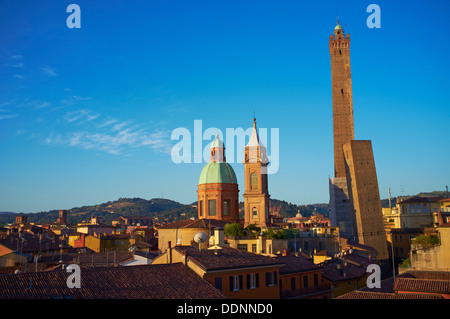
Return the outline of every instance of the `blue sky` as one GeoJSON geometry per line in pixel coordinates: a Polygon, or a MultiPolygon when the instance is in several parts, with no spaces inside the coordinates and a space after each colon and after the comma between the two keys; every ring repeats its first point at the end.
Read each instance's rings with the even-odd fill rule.
{"type": "MultiPolygon", "coordinates": [[[[386,198],[389,186],[393,196],[412,194],[422,191],[443,190],[449,183],[449,76],[449,5],[447,1],[342,1],[230,1],[220,0],[46,1],[1,0],[0,9],[0,211],[33,212],[97,204],[123,197],[139,197],[147,199],[163,196],[183,203],[195,202],[198,178],[205,163],[174,164],[169,151],[177,142],[170,139],[173,129],[184,127],[193,132],[194,120],[202,120],[203,129],[216,127],[225,132],[226,128],[251,128],[254,110],[259,128],[279,128],[279,171],[268,178],[271,197],[299,204],[329,202],[328,179],[333,173],[331,77],[328,41],[336,23],[336,8],[345,31],[351,35],[351,59],[355,130],[356,139],[372,139],[381,198],[386,198]],[[366,26],[367,6],[373,2],[381,7],[381,29],[371,29],[366,26]],[[81,29],[68,29],[66,7],[73,2],[81,7],[81,29]]],[[[236,158],[232,164],[238,178],[241,198],[244,191],[243,166],[236,158]]]]}

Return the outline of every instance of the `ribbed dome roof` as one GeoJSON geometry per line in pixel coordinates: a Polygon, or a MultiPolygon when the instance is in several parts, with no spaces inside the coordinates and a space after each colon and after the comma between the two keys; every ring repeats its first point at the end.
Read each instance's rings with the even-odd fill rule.
{"type": "Polygon", "coordinates": [[[228,183],[237,184],[237,179],[234,171],[232,167],[228,163],[224,162],[213,162],[215,161],[207,163],[201,172],[199,180],[199,184],[216,183],[228,183]]]}

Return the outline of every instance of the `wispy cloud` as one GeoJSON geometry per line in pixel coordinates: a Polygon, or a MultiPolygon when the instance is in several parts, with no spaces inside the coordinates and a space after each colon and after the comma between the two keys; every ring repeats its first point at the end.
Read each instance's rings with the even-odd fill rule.
{"type": "Polygon", "coordinates": [[[35,101],[34,104],[35,104],[35,108],[37,109],[41,109],[49,107],[51,104],[50,102],[42,101],[35,101]]]}
{"type": "Polygon", "coordinates": [[[55,69],[49,66],[47,66],[39,68],[48,75],[51,76],[57,76],[56,71],[55,69]]]}
{"type": "Polygon", "coordinates": [[[71,129],[74,124],[76,128],[83,128],[66,133],[59,133],[51,132],[43,141],[48,144],[57,144],[72,147],[78,147],[87,150],[92,150],[117,155],[129,154],[132,149],[150,148],[159,152],[170,153],[171,143],[169,131],[159,130],[152,131],[134,123],[130,120],[122,120],[115,118],[102,118],[100,114],[88,109],[81,109],[66,113],[63,118],[66,124],[65,129],[71,129]]]}
{"type": "Polygon", "coordinates": [[[0,120],[3,120],[10,119],[18,117],[19,114],[15,113],[12,113],[9,108],[5,108],[5,106],[9,106],[11,103],[12,102],[8,101],[1,104],[0,105],[0,120]]]}
{"type": "Polygon", "coordinates": [[[19,115],[17,114],[0,114],[0,120],[11,119],[11,118],[15,118],[19,115]]]}
{"type": "Polygon", "coordinates": [[[15,78],[22,79],[26,77],[20,74],[14,74],[13,77],[15,78]]]}
{"type": "Polygon", "coordinates": [[[96,119],[101,115],[99,114],[87,109],[80,109],[82,110],[78,110],[66,113],[64,117],[65,121],[69,123],[77,121],[91,121],[96,119]]]}

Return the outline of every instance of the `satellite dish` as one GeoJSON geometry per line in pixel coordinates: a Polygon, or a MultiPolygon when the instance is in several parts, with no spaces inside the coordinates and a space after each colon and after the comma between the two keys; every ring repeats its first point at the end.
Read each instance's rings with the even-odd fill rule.
{"type": "Polygon", "coordinates": [[[199,232],[195,234],[193,238],[195,242],[199,244],[203,243],[207,240],[207,236],[206,234],[202,232],[199,232]]]}

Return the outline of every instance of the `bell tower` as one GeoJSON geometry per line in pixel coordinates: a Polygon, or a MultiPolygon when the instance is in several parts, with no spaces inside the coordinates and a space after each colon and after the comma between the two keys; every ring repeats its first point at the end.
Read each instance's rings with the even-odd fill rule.
{"type": "Polygon", "coordinates": [[[244,227],[250,224],[255,224],[259,227],[263,228],[269,226],[269,206],[270,196],[268,190],[268,183],[267,168],[269,161],[266,153],[266,149],[259,139],[259,138],[256,126],[256,118],[253,118],[253,127],[251,136],[249,142],[245,148],[244,171],[245,169],[245,191],[243,195],[244,199],[244,227]]]}
{"type": "Polygon", "coordinates": [[[334,166],[335,178],[346,178],[346,173],[343,149],[343,145],[347,142],[355,139],[354,134],[353,109],[351,72],[350,63],[350,35],[345,33],[338,21],[334,31],[334,35],[330,35],[329,42],[329,48],[331,59],[332,93],[333,111],[333,123],[334,145],[334,166]]]}

